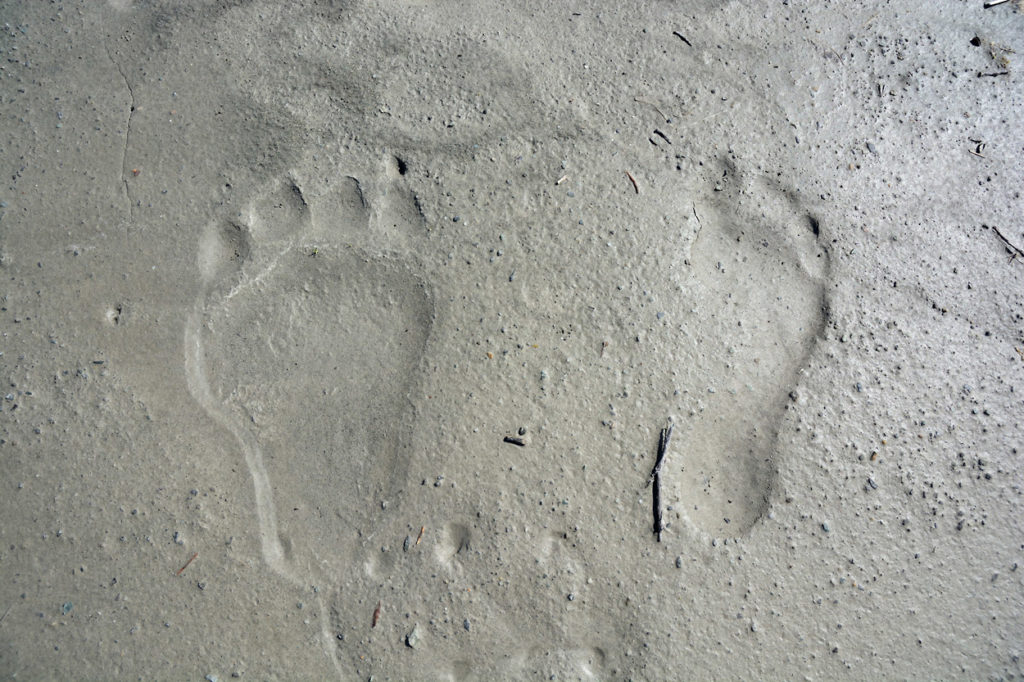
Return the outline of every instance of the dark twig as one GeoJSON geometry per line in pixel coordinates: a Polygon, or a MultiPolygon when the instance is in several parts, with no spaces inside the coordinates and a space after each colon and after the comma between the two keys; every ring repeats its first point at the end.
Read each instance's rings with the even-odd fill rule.
{"type": "Polygon", "coordinates": [[[1013,254],[1013,259],[1019,256],[1024,257],[1024,250],[1011,243],[999,230],[996,226],[991,226],[991,228],[999,238],[1013,254]]]}
{"type": "Polygon", "coordinates": [[[660,473],[667,450],[674,425],[670,425],[667,429],[662,429],[660,433],[658,449],[655,463],[646,485],[649,486],[655,481],[655,479],[660,473]]]}
{"type": "Polygon", "coordinates": [[[647,485],[653,484],[652,498],[653,510],[653,530],[659,543],[661,540],[661,535],[663,528],[660,494],[660,474],[671,436],[673,425],[670,424],[667,429],[662,429],[660,433],[658,451],[655,464],[649,479],[647,485]]]}
{"type": "Polygon", "coordinates": [[[679,32],[677,31],[673,31],[673,35],[674,35],[679,38],[685,43],[689,46],[692,47],[692,45],[688,39],[679,32]]]}
{"type": "Polygon", "coordinates": [[[507,436],[502,440],[506,443],[512,444],[521,447],[525,447],[526,443],[522,438],[510,436],[507,436]]]}
{"type": "Polygon", "coordinates": [[[661,505],[660,500],[660,474],[655,476],[652,498],[653,502],[653,529],[658,542],[661,543],[661,534],[663,529],[661,505]]]}

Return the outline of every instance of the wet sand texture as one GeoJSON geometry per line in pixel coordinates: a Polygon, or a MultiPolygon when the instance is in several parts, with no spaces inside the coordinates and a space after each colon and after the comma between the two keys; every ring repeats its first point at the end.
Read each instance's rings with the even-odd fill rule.
{"type": "Polygon", "coordinates": [[[0,79],[0,371],[0,676],[24,679],[858,679],[865,678],[1018,679],[1024,635],[1021,469],[1024,128],[1019,62],[1024,36],[1018,2],[983,9],[982,3],[600,2],[574,7],[523,2],[110,2],[4,4],[0,79]],[[674,426],[658,478],[661,535],[654,533],[651,476],[661,430],[674,426]]]}

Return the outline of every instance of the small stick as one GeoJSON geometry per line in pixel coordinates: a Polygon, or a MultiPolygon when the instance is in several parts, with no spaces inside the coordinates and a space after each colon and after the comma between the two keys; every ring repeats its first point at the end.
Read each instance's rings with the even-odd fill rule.
{"type": "Polygon", "coordinates": [[[181,568],[176,571],[175,575],[180,576],[189,565],[195,560],[198,555],[198,552],[194,552],[191,556],[181,568]]]}
{"type": "Polygon", "coordinates": [[[568,175],[563,175],[557,180],[555,184],[558,185],[562,184],[564,182],[568,179],[568,175]]]}
{"type": "Polygon", "coordinates": [[[654,103],[634,97],[634,101],[640,103],[645,104],[652,107],[661,117],[665,119],[666,123],[670,121],[669,117],[666,116],[654,103]]]}
{"type": "Polygon", "coordinates": [[[987,9],[1004,3],[1009,0],[988,0],[983,4],[983,9],[987,9]]]}
{"type": "Polygon", "coordinates": [[[670,424],[669,428],[661,430],[659,440],[658,450],[655,463],[649,478],[645,487],[651,485],[659,475],[663,464],[664,459],[669,443],[674,425],[670,424]]]}
{"type": "Polygon", "coordinates": [[[421,528],[415,544],[416,545],[420,544],[421,541],[423,537],[425,529],[425,526],[421,526],[421,528]]]}
{"type": "Polygon", "coordinates": [[[692,203],[692,210],[695,217],[698,223],[699,227],[702,227],[702,224],[698,214],[697,213],[695,208],[695,204],[692,203]]]}
{"type": "Polygon", "coordinates": [[[653,530],[656,535],[658,542],[661,542],[661,534],[663,529],[662,514],[660,496],[660,472],[671,436],[672,430],[674,425],[670,424],[668,428],[660,430],[659,445],[656,461],[647,485],[653,484],[652,500],[653,510],[653,530]]]}
{"type": "Polygon", "coordinates": [[[984,155],[972,150],[967,150],[970,154],[974,155],[980,158],[988,158],[984,156],[984,155]]]}
{"type": "Polygon", "coordinates": [[[686,44],[691,47],[692,47],[692,45],[689,40],[685,37],[679,32],[677,31],[673,31],[673,35],[677,36],[679,38],[686,44]]]}
{"type": "Polygon", "coordinates": [[[13,602],[12,604],[8,606],[3,615],[4,616],[0,616],[0,623],[1,625],[3,621],[7,616],[12,609],[13,607],[13,602]]]}
{"type": "Polygon", "coordinates": [[[657,135],[664,139],[667,143],[671,145],[672,144],[668,137],[661,131],[657,129],[656,128],[653,132],[657,135]]]}
{"type": "Polygon", "coordinates": [[[375,628],[378,623],[381,614],[382,606],[381,602],[379,600],[373,613],[372,622],[371,628],[375,628]]]}
{"type": "Polygon", "coordinates": [[[1009,74],[1009,71],[1003,70],[1005,71],[993,72],[989,73],[977,72],[977,78],[988,77],[997,77],[1007,75],[1009,74]]]}
{"type": "Polygon", "coordinates": [[[991,225],[991,227],[998,237],[1003,241],[1007,248],[1014,252],[1014,257],[1018,256],[1024,256],[1024,252],[1018,247],[1013,244],[1001,233],[997,227],[991,225]]]}
{"type": "Polygon", "coordinates": [[[518,437],[507,436],[502,440],[506,443],[512,444],[521,447],[525,447],[526,443],[523,439],[518,437]]]}
{"type": "Polygon", "coordinates": [[[634,177],[633,177],[629,171],[625,171],[627,176],[631,182],[634,188],[636,193],[639,194],[639,190],[637,182],[634,177]]]}
{"type": "Polygon", "coordinates": [[[661,542],[661,534],[663,529],[661,508],[660,501],[660,475],[655,476],[653,491],[653,529],[659,543],[661,542]]]}

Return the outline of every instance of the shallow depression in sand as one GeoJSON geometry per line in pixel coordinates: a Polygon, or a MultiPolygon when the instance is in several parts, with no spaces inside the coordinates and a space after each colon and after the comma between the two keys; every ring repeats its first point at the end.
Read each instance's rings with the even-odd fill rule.
{"type": "Polygon", "coordinates": [[[287,559],[300,565],[340,568],[357,535],[402,471],[403,410],[430,325],[428,296],[422,283],[398,263],[364,257],[349,249],[309,251],[299,246],[281,255],[272,268],[258,280],[236,288],[230,298],[210,308],[204,333],[205,365],[212,394],[238,428],[251,432],[270,480],[281,541],[287,559]]]}

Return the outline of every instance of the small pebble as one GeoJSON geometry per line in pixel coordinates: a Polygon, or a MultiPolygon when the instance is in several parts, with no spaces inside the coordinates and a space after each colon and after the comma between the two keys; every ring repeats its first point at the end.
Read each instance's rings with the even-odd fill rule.
{"type": "Polygon", "coordinates": [[[876,153],[876,149],[875,145],[871,142],[870,141],[866,143],[866,144],[868,151],[872,153],[876,153]]]}
{"type": "Polygon", "coordinates": [[[464,630],[469,631],[471,626],[469,621],[468,619],[464,619],[463,624],[464,630]]]}
{"type": "Polygon", "coordinates": [[[421,643],[421,634],[417,623],[407,635],[405,639],[406,645],[410,648],[415,648],[421,643]]]}
{"type": "Polygon", "coordinates": [[[682,568],[683,564],[683,559],[681,556],[677,556],[675,560],[675,564],[676,568],[682,568]]]}

